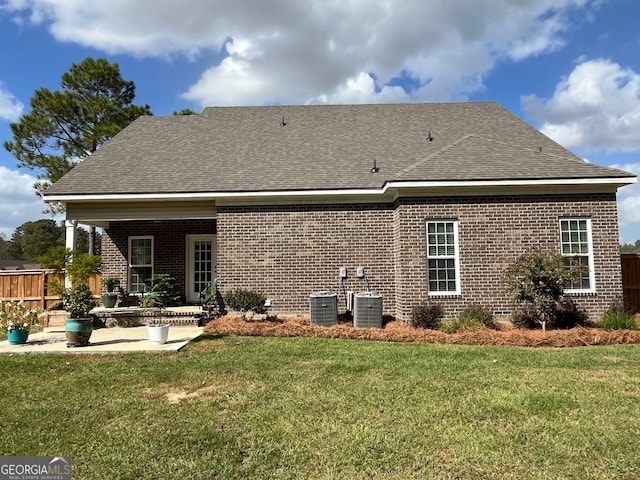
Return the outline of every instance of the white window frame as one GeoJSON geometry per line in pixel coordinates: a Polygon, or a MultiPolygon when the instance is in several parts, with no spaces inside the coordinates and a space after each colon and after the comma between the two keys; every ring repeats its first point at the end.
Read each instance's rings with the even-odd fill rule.
{"type": "Polygon", "coordinates": [[[459,247],[458,220],[452,219],[428,219],[425,224],[426,246],[426,265],[428,296],[452,296],[461,294],[460,264],[459,259],[459,247]],[[429,224],[439,224],[437,223],[453,224],[453,229],[454,255],[430,255],[429,252],[431,244],[429,240],[429,224]],[[448,290],[444,291],[436,290],[432,290],[430,285],[429,274],[430,270],[429,261],[434,260],[454,260],[455,284],[455,290],[448,290]]]}
{"type": "Polygon", "coordinates": [[[564,217],[559,219],[560,243],[560,253],[564,258],[579,257],[587,257],[589,278],[589,288],[569,288],[565,289],[566,292],[571,294],[576,293],[595,293],[596,289],[594,267],[592,233],[592,224],[590,218],[582,217],[564,217]],[[567,243],[563,239],[563,222],[572,222],[570,221],[586,222],[587,243],[588,251],[586,255],[583,253],[565,253],[565,247],[567,243]]]}
{"type": "MultiPolygon", "coordinates": [[[[128,288],[132,293],[140,291],[138,290],[134,290],[132,286],[133,285],[132,278],[132,268],[137,267],[151,267],[151,273],[150,278],[154,272],[154,236],[130,236],[128,240],[128,288]],[[140,264],[132,265],[131,261],[132,251],[132,244],[134,240],[151,240],[151,264],[140,264]]],[[[146,279],[139,279],[139,283],[143,282],[146,279]]]]}

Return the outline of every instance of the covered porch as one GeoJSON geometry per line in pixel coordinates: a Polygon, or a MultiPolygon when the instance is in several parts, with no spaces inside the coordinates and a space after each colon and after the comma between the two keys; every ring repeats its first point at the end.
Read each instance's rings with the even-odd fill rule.
{"type": "Polygon", "coordinates": [[[164,201],[160,209],[158,201],[149,199],[144,201],[126,202],[111,200],[72,202],[66,203],[66,244],[69,249],[75,244],[76,231],[79,225],[93,226],[102,229],[101,253],[103,260],[102,278],[115,277],[119,279],[121,290],[128,295],[143,295],[149,288],[149,279],[156,274],[167,274],[175,279],[176,292],[182,304],[195,305],[199,303],[199,293],[211,283],[216,275],[217,239],[217,223],[215,202],[211,200],[175,201],[164,201]]]}

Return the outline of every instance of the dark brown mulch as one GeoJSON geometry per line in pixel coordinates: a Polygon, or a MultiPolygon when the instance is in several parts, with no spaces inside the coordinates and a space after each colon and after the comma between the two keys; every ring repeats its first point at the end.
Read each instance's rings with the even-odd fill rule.
{"type": "Polygon", "coordinates": [[[416,329],[398,321],[389,322],[382,329],[356,328],[347,323],[340,323],[331,327],[322,327],[310,324],[308,318],[263,318],[252,320],[244,320],[236,316],[228,315],[207,323],[204,329],[205,333],[228,335],[276,337],[308,337],[354,339],[401,342],[448,344],[513,346],[538,347],[570,347],[596,345],[635,344],[640,343],[640,331],[628,330],[607,331],[602,329],[580,327],[564,330],[548,330],[544,332],[540,330],[512,329],[493,330],[486,329],[449,334],[435,330],[416,329]]]}

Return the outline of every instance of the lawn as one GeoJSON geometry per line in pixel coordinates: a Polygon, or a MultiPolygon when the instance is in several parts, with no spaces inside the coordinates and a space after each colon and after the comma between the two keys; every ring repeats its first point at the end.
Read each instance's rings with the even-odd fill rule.
{"type": "Polygon", "coordinates": [[[2,410],[0,417],[0,452],[4,455],[69,455],[73,458],[74,479],[270,478],[357,479],[465,478],[536,479],[639,479],[638,442],[640,435],[640,351],[637,346],[588,347],[565,349],[418,344],[308,338],[267,338],[205,335],[181,352],[114,355],[0,355],[2,410]]]}

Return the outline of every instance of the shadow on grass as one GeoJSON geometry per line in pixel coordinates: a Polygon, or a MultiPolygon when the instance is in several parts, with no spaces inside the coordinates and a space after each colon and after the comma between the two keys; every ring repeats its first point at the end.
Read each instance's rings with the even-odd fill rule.
{"type": "Polygon", "coordinates": [[[203,333],[203,334],[195,338],[188,343],[193,344],[199,343],[203,341],[209,341],[213,340],[220,339],[227,337],[229,335],[223,334],[217,334],[203,333]]]}

